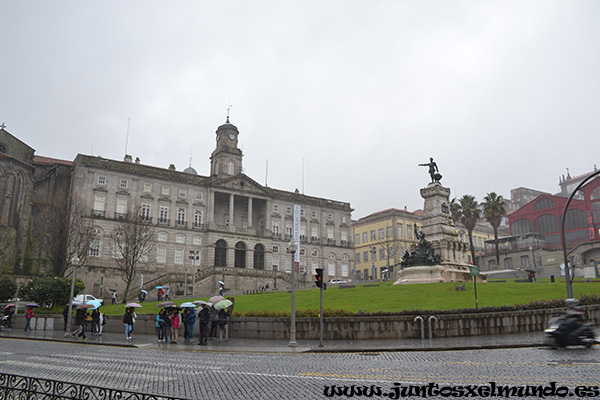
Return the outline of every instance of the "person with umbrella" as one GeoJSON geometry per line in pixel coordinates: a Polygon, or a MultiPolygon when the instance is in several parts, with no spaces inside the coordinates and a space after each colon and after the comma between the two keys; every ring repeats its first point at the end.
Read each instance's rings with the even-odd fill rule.
{"type": "Polygon", "coordinates": [[[9,304],[4,307],[4,314],[7,318],[7,329],[11,329],[12,323],[12,317],[14,314],[14,310],[15,304],[9,304]]]}
{"type": "Polygon", "coordinates": [[[193,341],[193,335],[195,322],[196,318],[195,314],[194,309],[193,307],[188,307],[185,312],[186,330],[187,335],[186,339],[193,341]]]}
{"type": "Polygon", "coordinates": [[[176,344],[178,340],[180,327],[181,325],[181,321],[179,313],[179,309],[175,306],[173,312],[171,319],[172,337],[172,344],[176,344]]]}
{"type": "Polygon", "coordinates": [[[26,326],[24,330],[25,331],[30,331],[32,330],[31,325],[31,320],[34,316],[33,307],[32,305],[27,305],[25,314],[26,322],[26,326]]]}
{"type": "Polygon", "coordinates": [[[206,303],[202,303],[200,312],[198,313],[199,323],[199,340],[198,345],[207,345],[208,333],[208,326],[210,322],[210,313],[206,303]]]}
{"type": "Polygon", "coordinates": [[[135,320],[134,315],[135,314],[132,307],[127,307],[125,311],[125,313],[122,320],[125,326],[125,336],[126,340],[130,340],[132,339],[131,334],[133,332],[135,320]]]}
{"type": "Polygon", "coordinates": [[[77,325],[77,329],[71,334],[74,338],[76,334],[78,339],[88,340],[87,339],[86,333],[87,329],[87,323],[89,319],[91,319],[87,313],[86,309],[94,307],[86,304],[83,304],[77,308],[75,318],[75,324],[77,325]]]}

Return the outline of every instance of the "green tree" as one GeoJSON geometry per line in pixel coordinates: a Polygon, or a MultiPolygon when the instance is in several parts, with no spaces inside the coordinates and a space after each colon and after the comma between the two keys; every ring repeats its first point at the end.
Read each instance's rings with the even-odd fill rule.
{"type": "Polygon", "coordinates": [[[3,277],[1,278],[0,279],[0,301],[4,301],[13,298],[16,292],[17,286],[12,280],[7,277],[3,277]]]}
{"type": "MultiPolygon", "coordinates": [[[[31,301],[35,302],[43,306],[51,307],[56,306],[61,306],[69,303],[71,280],[66,278],[52,277],[45,277],[43,278],[35,278],[20,287],[19,293],[22,298],[31,301]]],[[[85,284],[79,279],[75,280],[74,295],[76,295],[85,288],[85,284]]]]}
{"type": "Polygon", "coordinates": [[[481,216],[481,212],[478,208],[478,204],[474,196],[468,195],[464,195],[457,201],[459,202],[452,201],[450,206],[451,212],[456,220],[460,221],[467,231],[468,235],[472,261],[475,265],[475,250],[473,244],[472,232],[481,216]]]}
{"type": "Polygon", "coordinates": [[[506,210],[504,204],[504,199],[502,195],[497,195],[494,191],[486,195],[482,203],[484,216],[493,228],[494,232],[494,238],[496,261],[496,265],[499,265],[500,259],[499,255],[498,236],[498,228],[502,222],[502,218],[506,215],[506,210]]]}

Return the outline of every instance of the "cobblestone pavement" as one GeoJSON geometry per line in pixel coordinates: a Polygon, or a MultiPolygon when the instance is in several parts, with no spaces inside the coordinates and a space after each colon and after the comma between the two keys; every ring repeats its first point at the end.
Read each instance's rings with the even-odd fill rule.
{"type": "MultiPolygon", "coordinates": [[[[552,382],[572,388],[579,385],[598,385],[600,372],[598,348],[584,349],[553,350],[540,346],[483,350],[443,351],[376,351],[372,349],[356,348],[354,352],[335,352],[319,353],[287,351],[286,343],[281,343],[281,352],[272,345],[263,346],[264,352],[256,344],[249,353],[244,346],[238,346],[239,351],[231,351],[216,344],[205,347],[190,343],[173,345],[142,343],[137,346],[91,346],[81,342],[46,340],[25,340],[3,336],[0,340],[0,372],[164,395],[177,396],[189,399],[279,399],[283,398],[304,399],[326,398],[323,391],[333,385],[340,387],[355,385],[379,386],[387,393],[397,382],[404,385],[434,383],[441,385],[467,385],[495,383],[505,385],[547,385],[552,382]]],[[[310,351],[310,345],[302,348],[310,351]]]]}

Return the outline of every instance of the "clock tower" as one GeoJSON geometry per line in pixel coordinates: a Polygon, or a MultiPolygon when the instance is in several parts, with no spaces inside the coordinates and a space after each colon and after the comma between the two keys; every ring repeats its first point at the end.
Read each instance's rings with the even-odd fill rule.
{"type": "Polygon", "coordinates": [[[219,178],[224,178],[240,174],[242,170],[242,152],[238,147],[238,138],[239,132],[236,126],[230,123],[228,116],[226,123],[218,127],[216,133],[216,147],[211,156],[211,176],[215,176],[219,178]]]}

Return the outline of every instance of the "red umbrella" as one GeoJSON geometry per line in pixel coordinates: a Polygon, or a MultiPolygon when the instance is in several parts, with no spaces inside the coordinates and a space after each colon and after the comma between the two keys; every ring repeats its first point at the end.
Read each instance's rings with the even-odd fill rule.
{"type": "Polygon", "coordinates": [[[5,306],[4,309],[6,309],[12,307],[16,307],[16,305],[14,304],[9,304],[5,306]]]}

